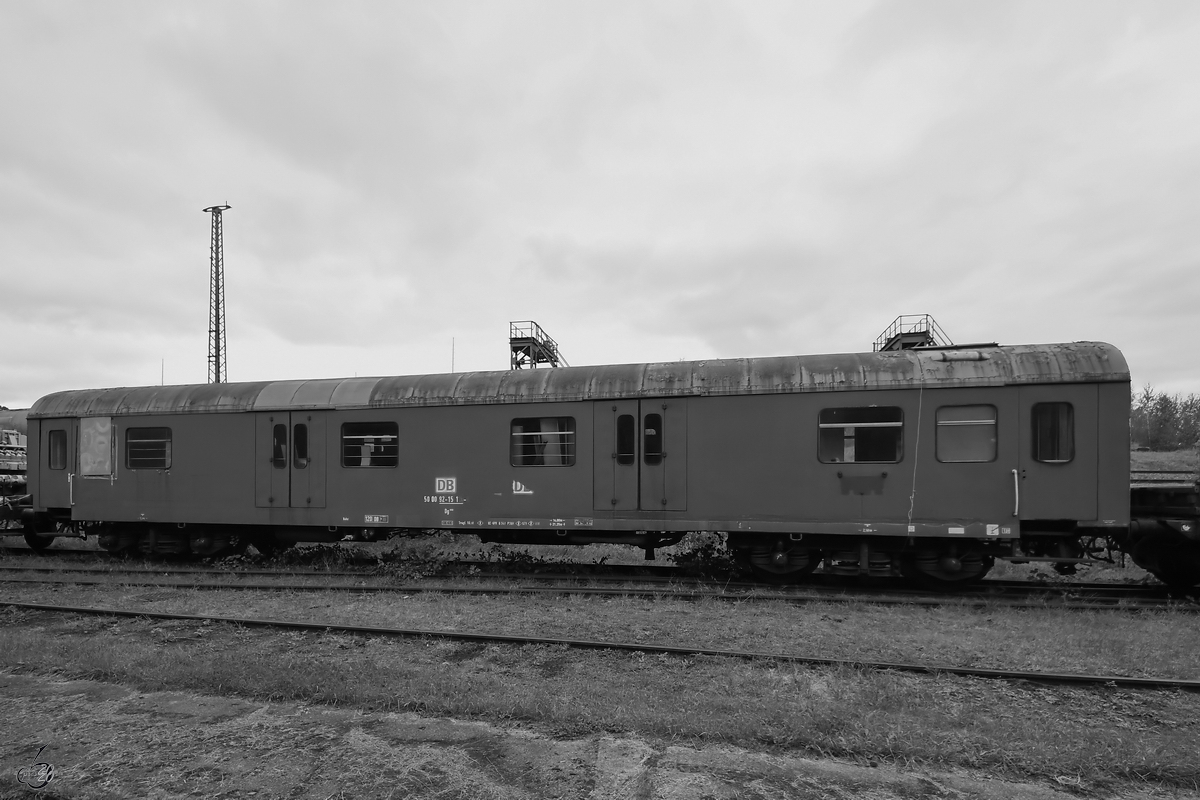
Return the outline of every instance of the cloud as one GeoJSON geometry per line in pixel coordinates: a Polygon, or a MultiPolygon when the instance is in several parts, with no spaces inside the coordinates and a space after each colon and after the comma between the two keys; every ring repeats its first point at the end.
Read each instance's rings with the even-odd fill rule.
{"type": "Polygon", "coordinates": [[[1200,241],[1193,222],[1200,154],[1200,10],[1187,4],[862,2],[823,6],[647,3],[561,4],[355,3],[9,4],[0,9],[0,82],[7,118],[0,130],[0,236],[8,295],[4,319],[23,332],[22,352],[6,356],[2,402],[12,407],[56,389],[153,381],[166,358],[168,380],[204,381],[208,290],[208,205],[224,202],[230,370],[235,379],[448,370],[452,337],[457,369],[505,368],[507,321],[534,318],[552,332],[573,364],[865,349],[897,313],[933,313],[953,338],[966,341],[1110,340],[1127,351],[1137,381],[1173,391],[1200,391],[1185,348],[1194,335],[1200,241]]]}

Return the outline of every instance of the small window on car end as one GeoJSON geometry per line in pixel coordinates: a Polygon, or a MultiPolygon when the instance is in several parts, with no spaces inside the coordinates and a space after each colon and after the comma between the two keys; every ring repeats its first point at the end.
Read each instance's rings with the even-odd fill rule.
{"type": "Polygon", "coordinates": [[[49,468],[55,470],[61,470],[66,468],[67,456],[67,444],[66,431],[62,429],[56,429],[48,431],[49,468]]]}
{"type": "Polygon", "coordinates": [[[1073,405],[1065,402],[1036,403],[1032,409],[1032,450],[1034,460],[1045,463],[1062,464],[1071,462],[1074,458],[1073,405]]]}

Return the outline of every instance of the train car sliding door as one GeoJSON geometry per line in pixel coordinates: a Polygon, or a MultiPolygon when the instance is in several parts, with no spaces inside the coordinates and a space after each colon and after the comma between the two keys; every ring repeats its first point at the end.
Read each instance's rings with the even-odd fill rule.
{"type": "Polygon", "coordinates": [[[326,416],[324,412],[291,412],[292,456],[290,467],[291,479],[291,490],[290,505],[294,508],[324,508],[326,484],[326,416]]]}
{"type": "Polygon", "coordinates": [[[687,404],[685,399],[597,401],[594,413],[594,509],[598,511],[637,512],[686,511],[687,404]]]}
{"type": "Polygon", "coordinates": [[[278,508],[321,508],[325,507],[326,467],[326,420],[323,411],[257,413],[255,428],[255,507],[278,508]]]}
{"type": "Polygon", "coordinates": [[[594,511],[635,511],[638,507],[639,475],[638,471],[639,451],[637,436],[637,423],[640,403],[636,400],[596,402],[593,413],[594,441],[593,451],[594,511]]]}
{"type": "Polygon", "coordinates": [[[643,400],[639,402],[641,423],[639,434],[641,449],[639,507],[640,511],[686,511],[686,479],[687,405],[684,399],[667,400],[643,400]]]}

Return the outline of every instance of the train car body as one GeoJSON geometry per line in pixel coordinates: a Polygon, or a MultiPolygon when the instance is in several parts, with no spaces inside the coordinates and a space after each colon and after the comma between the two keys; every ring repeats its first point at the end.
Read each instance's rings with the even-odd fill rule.
{"type": "Polygon", "coordinates": [[[20,514],[28,502],[26,477],[27,465],[26,420],[27,410],[0,408],[0,536],[8,535],[15,524],[20,522],[20,514]]]}
{"type": "Polygon", "coordinates": [[[40,399],[29,412],[29,482],[38,517],[92,527],[106,547],[211,554],[240,539],[263,547],[295,541],[333,541],[356,529],[453,529],[507,542],[625,542],[652,550],[691,531],[718,531],[764,575],[787,576],[809,570],[822,560],[834,571],[883,575],[907,568],[944,581],[977,576],[997,557],[1058,551],[1087,534],[1129,528],[1129,371],[1121,352],[1104,343],[923,348],[904,351],[413,376],[64,391],[40,399]]]}

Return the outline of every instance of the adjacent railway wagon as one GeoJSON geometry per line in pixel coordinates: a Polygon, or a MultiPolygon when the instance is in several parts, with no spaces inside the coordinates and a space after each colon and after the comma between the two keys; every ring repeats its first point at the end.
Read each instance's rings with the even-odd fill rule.
{"type": "Polygon", "coordinates": [[[20,522],[19,515],[28,500],[26,489],[26,410],[12,410],[0,407],[0,532],[7,531],[11,526],[20,522]]]}
{"type": "Polygon", "coordinates": [[[264,551],[301,541],[335,541],[358,529],[450,529],[501,542],[565,543],[620,542],[653,551],[693,531],[726,531],[729,544],[766,578],[786,579],[818,566],[848,574],[914,573],[939,582],[982,577],[997,556],[1078,557],[1085,537],[1129,534],[1129,372],[1123,355],[1109,344],[1086,343],[932,348],[866,353],[373,378],[331,379],[66,391],[41,398],[28,413],[29,475],[34,530],[49,532],[64,524],[97,535],[105,549],[211,555],[248,543],[264,551]]]}

